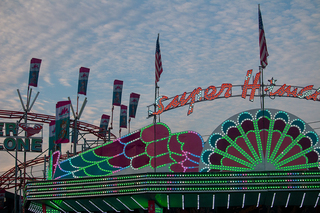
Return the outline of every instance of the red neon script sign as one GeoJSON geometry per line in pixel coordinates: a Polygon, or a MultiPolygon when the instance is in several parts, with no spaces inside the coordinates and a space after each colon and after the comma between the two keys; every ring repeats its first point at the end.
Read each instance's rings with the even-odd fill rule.
{"type": "MultiPolygon", "coordinates": [[[[228,98],[232,96],[232,91],[233,85],[229,83],[223,83],[220,87],[210,86],[203,90],[201,87],[195,88],[191,93],[184,92],[183,94],[174,96],[173,98],[169,98],[166,96],[159,96],[156,100],[156,105],[158,108],[158,110],[154,112],[149,111],[149,116],[158,115],[168,110],[187,105],[189,105],[187,115],[190,115],[193,111],[195,103],[203,101],[212,100],[219,98],[228,98]],[[171,100],[169,104],[165,105],[162,103],[169,99],[171,100]],[[219,87],[221,89],[218,91],[219,87]]],[[[277,81],[272,79],[268,81],[270,82],[270,85],[265,86],[264,93],[270,96],[283,96],[286,92],[288,97],[297,97],[301,99],[304,98],[310,100],[319,101],[320,89],[315,90],[312,85],[307,86],[303,88],[297,93],[298,88],[296,87],[284,84],[277,90],[273,92],[275,86],[274,82],[277,81]],[[294,87],[292,91],[290,88],[294,87]]],[[[258,83],[260,78],[261,72],[258,72],[255,76],[252,84],[249,83],[252,76],[252,70],[248,70],[245,79],[244,83],[241,87],[241,95],[235,95],[240,96],[245,99],[248,94],[249,96],[249,100],[253,102],[256,91],[259,91],[261,84],[258,83]]]]}

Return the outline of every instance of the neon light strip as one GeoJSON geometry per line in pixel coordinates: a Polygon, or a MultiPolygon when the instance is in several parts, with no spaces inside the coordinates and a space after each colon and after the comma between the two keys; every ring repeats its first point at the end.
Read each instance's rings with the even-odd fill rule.
{"type": "Polygon", "coordinates": [[[317,205],[319,200],[319,197],[317,197],[316,203],[315,203],[314,207],[315,209],[317,205]]]}
{"type": "MultiPolygon", "coordinates": [[[[280,167],[286,164],[286,163],[296,159],[302,156],[303,156],[311,151],[313,151],[314,148],[312,147],[310,147],[302,151],[297,154],[290,157],[285,160],[282,161],[277,164],[277,167],[280,167]]],[[[303,163],[301,166],[304,166],[303,163]]],[[[298,165],[299,168],[300,165],[298,165]]]]}
{"type": "Polygon", "coordinates": [[[197,196],[197,207],[198,211],[200,207],[200,198],[198,194],[197,196]]]}
{"type": "Polygon", "coordinates": [[[227,208],[228,209],[229,209],[230,199],[230,194],[228,194],[227,208]]]}
{"type": "Polygon", "coordinates": [[[141,204],[132,197],[130,198],[144,210],[148,210],[148,208],[144,208],[141,204]]]}
{"type": "MultiPolygon", "coordinates": [[[[289,129],[291,126],[288,124],[287,123],[283,131],[283,135],[282,133],[281,136],[278,140],[278,142],[275,147],[269,159],[271,163],[275,163],[274,160],[275,160],[274,158],[276,154],[277,154],[281,144],[282,144],[282,143],[284,139],[287,135],[287,133],[289,129]]],[[[281,166],[280,164],[279,166],[281,166]]]]}
{"type": "Polygon", "coordinates": [[[299,208],[301,208],[303,205],[306,193],[304,193],[303,196],[301,203],[299,208]]]}
{"type": "Polygon", "coordinates": [[[275,198],[276,194],[275,192],[273,195],[272,203],[271,204],[271,208],[273,208],[275,198]]]}
{"type": "Polygon", "coordinates": [[[315,204],[314,207],[315,209],[318,204],[320,193],[319,193],[315,204]]]}
{"type": "Polygon", "coordinates": [[[131,209],[126,205],[118,198],[115,199],[118,201],[125,207],[130,211],[134,211],[131,209]]]}
{"type": "Polygon", "coordinates": [[[215,206],[215,195],[213,194],[212,207],[213,210],[215,206]]]}
{"type": "Polygon", "coordinates": [[[285,207],[286,209],[288,205],[290,199],[291,193],[289,193],[287,199],[285,207]]]}
{"type": "MultiPolygon", "coordinates": [[[[59,163],[60,155],[60,151],[57,151],[52,154],[51,158],[52,160],[54,155],[58,155],[58,157],[56,157],[57,161],[52,163],[55,163],[51,166],[55,168],[53,171],[51,171],[52,176],[53,176],[54,176],[57,166],[59,163]]],[[[50,177],[52,178],[54,177],[52,177],[50,177]]]]}
{"type": "Polygon", "coordinates": [[[184,195],[182,195],[182,208],[184,211],[184,195]]]}
{"type": "MultiPolygon", "coordinates": [[[[232,184],[236,181],[238,183],[251,184],[255,184],[268,183],[262,186],[254,186],[255,189],[269,189],[276,188],[280,189],[301,188],[298,184],[300,182],[309,182],[315,184],[320,183],[320,178],[291,179],[287,179],[283,178],[276,181],[272,179],[247,179],[249,180],[240,179],[226,180],[228,179],[210,180],[203,180],[199,181],[191,180],[187,180],[183,181],[184,184],[193,185],[204,184],[208,187],[200,187],[199,189],[209,188],[215,184],[224,184],[223,190],[227,190],[229,188],[226,184],[232,184]],[[288,183],[293,182],[298,183],[294,187],[289,185],[283,185],[279,187],[273,184],[278,183],[288,183]]],[[[144,185],[146,181],[136,181],[136,182],[129,180],[128,182],[122,183],[113,183],[99,182],[90,184],[83,186],[79,186],[80,184],[73,186],[75,184],[57,185],[53,188],[52,185],[47,185],[47,187],[52,187],[52,188],[48,188],[28,187],[27,191],[28,193],[28,198],[32,197],[32,194],[36,192],[46,192],[48,195],[50,190],[52,193],[60,191],[68,191],[67,195],[68,194],[76,194],[73,192],[77,192],[79,194],[89,189],[96,191],[102,187],[108,188],[108,189],[112,188],[116,188],[120,190],[122,187],[140,185],[144,185]]],[[[170,184],[175,185],[182,180],[177,181],[170,181],[170,184]]],[[[148,184],[159,184],[154,180],[150,180],[148,184]]],[[[316,185],[312,186],[308,185],[308,188],[320,188],[316,185]]],[[[238,186],[237,189],[240,190],[245,188],[238,186]]],[[[163,186],[163,183],[160,183],[159,186],[163,186]]],[[[167,190],[167,187],[163,188],[167,190]]],[[[188,191],[188,188],[184,189],[188,191]]],[[[131,189],[127,192],[132,191],[131,189]]]]}
{"type": "Polygon", "coordinates": [[[91,212],[77,201],[75,201],[78,205],[84,209],[89,213],[91,213],[91,212]]]}
{"type": "Polygon", "coordinates": [[[107,213],[103,211],[97,206],[97,205],[90,200],[89,201],[90,203],[102,213],[107,213]]]}
{"type": "Polygon", "coordinates": [[[102,191],[90,191],[89,189],[83,192],[68,192],[60,194],[58,190],[55,194],[50,193],[42,194],[32,194],[27,196],[27,199],[32,200],[48,199],[55,198],[55,199],[60,198],[77,198],[83,196],[97,196],[117,194],[121,193],[122,194],[131,194],[131,195],[139,193],[152,192],[160,192],[164,193],[169,192],[180,192],[184,193],[186,191],[200,192],[205,191],[226,191],[230,192],[235,190],[240,191],[266,190],[291,190],[295,191],[299,189],[305,189],[303,190],[310,189],[315,190],[320,189],[320,185],[307,185],[303,186],[299,185],[290,186],[284,185],[285,186],[278,185],[256,186],[233,186],[211,187],[199,187],[195,188],[193,185],[186,187],[176,187],[172,186],[172,188],[164,187],[140,188],[125,189],[123,188],[118,189],[111,188],[113,189],[106,189],[102,191]]]}
{"type": "MultiPolygon", "coordinates": [[[[285,172],[271,172],[267,171],[265,172],[255,172],[249,173],[251,172],[232,173],[234,172],[226,173],[208,173],[190,174],[186,173],[172,174],[168,174],[165,176],[170,177],[172,176],[170,175],[174,175],[174,177],[188,178],[191,177],[232,177],[237,176],[244,177],[250,177],[273,176],[290,176],[308,175],[313,176],[320,175],[320,171],[303,171],[289,172],[291,171],[285,172]]],[[[27,186],[31,186],[52,185],[57,186],[57,184],[61,184],[61,183],[65,184],[74,183],[72,184],[88,182],[92,183],[104,181],[115,181],[133,179],[161,177],[165,174],[157,173],[159,174],[149,174],[135,175],[137,176],[132,175],[115,177],[101,178],[94,180],[90,179],[86,180],[79,179],[69,180],[56,180],[49,182],[32,182],[27,184],[27,186]]]]}
{"type": "Polygon", "coordinates": [[[61,208],[62,207],[57,206],[54,202],[51,201],[49,202],[61,211],[65,213],[67,212],[65,211],[61,208]]]}
{"type": "Polygon", "coordinates": [[[116,209],[107,202],[105,200],[101,200],[115,211],[117,212],[121,212],[120,211],[116,209]]]}
{"type": "Polygon", "coordinates": [[[243,194],[242,208],[244,208],[245,200],[245,198],[246,194],[243,194]]]}
{"type": "Polygon", "coordinates": [[[257,203],[256,207],[260,206],[259,205],[261,194],[260,192],[258,195],[257,203]]]}
{"type": "Polygon", "coordinates": [[[274,161],[277,165],[281,159],[296,145],[298,145],[298,142],[302,139],[300,138],[304,137],[301,133],[299,136],[292,141],[290,145],[285,148],[274,161]]]}
{"type": "MultiPolygon", "coordinates": [[[[68,187],[68,183],[63,185],[55,184],[55,188],[37,188],[27,189],[27,192],[33,193],[31,192],[57,191],[57,189],[67,191],[74,190],[80,193],[79,189],[83,190],[86,189],[91,189],[105,187],[109,187],[120,186],[122,187],[127,186],[131,186],[144,184],[144,181],[134,182],[130,180],[129,181],[131,182],[122,183],[118,183],[119,181],[113,183],[103,182],[96,182],[98,183],[94,185],[92,184],[83,186],[79,186],[79,184],[71,184],[68,187]]],[[[184,181],[185,184],[207,184],[205,185],[214,184],[221,184],[234,183],[234,180],[224,180],[218,179],[220,180],[203,180],[199,181],[189,180],[184,181]]],[[[295,179],[278,179],[276,182],[278,183],[299,182],[320,182],[320,178],[309,178],[299,179],[293,178],[295,179]]],[[[251,179],[247,180],[243,179],[240,179],[236,181],[239,183],[275,183],[274,179],[258,179],[260,180],[251,179]]],[[[158,184],[155,180],[151,180],[148,182],[154,184],[158,184]]],[[[47,186],[49,187],[52,185],[51,184],[47,186]]]]}
{"type": "MultiPolygon", "coordinates": [[[[253,163],[251,160],[252,163],[256,164],[260,162],[259,157],[255,150],[255,149],[249,139],[247,135],[241,127],[240,130],[239,128],[240,132],[244,137],[243,138],[245,141],[251,153],[253,154],[254,159],[253,163]]],[[[258,129],[257,122],[259,121],[255,120],[253,123],[255,129],[258,129]]]]}
{"type": "Polygon", "coordinates": [[[74,208],[64,201],[62,201],[65,205],[72,209],[73,211],[77,213],[82,213],[77,211],[74,209],[74,208]]]}
{"type": "Polygon", "coordinates": [[[169,195],[167,195],[167,209],[169,210],[170,209],[169,200],[169,195]]]}

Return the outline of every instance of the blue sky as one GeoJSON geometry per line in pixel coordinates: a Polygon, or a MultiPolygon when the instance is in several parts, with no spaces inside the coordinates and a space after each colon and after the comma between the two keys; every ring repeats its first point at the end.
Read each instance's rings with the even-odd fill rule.
{"type": "MultiPolygon", "coordinates": [[[[245,0],[233,1],[171,1],[167,0],[157,1],[111,1],[107,0],[81,1],[46,0],[20,1],[2,0],[0,4],[0,53],[1,73],[0,84],[1,96],[0,101],[1,109],[22,111],[16,89],[26,96],[30,62],[31,58],[42,58],[38,87],[33,89],[34,93],[41,92],[31,112],[54,115],[56,102],[70,98],[76,104],[79,67],[90,67],[90,73],[87,91],[88,102],[80,121],[99,125],[101,114],[111,114],[112,94],[112,86],[115,79],[124,80],[122,100],[123,104],[129,105],[129,94],[133,92],[141,94],[136,118],[131,121],[131,131],[152,123],[152,119],[147,119],[147,105],[154,103],[154,56],[157,34],[160,33],[160,45],[164,70],[159,83],[161,95],[172,96],[191,91],[197,87],[206,88],[211,85],[219,86],[223,83],[243,84],[247,69],[253,69],[254,74],[258,73],[259,61],[258,24],[258,6],[260,2],[269,55],[268,60],[269,64],[264,72],[265,83],[274,76],[277,85],[285,84],[299,86],[314,85],[314,89],[320,87],[319,69],[320,65],[320,2],[316,0],[296,1],[280,1],[276,0],[266,1],[245,0]]],[[[199,132],[205,138],[221,123],[233,115],[242,111],[261,107],[258,98],[253,102],[240,98],[228,98],[195,104],[194,113],[187,117],[187,106],[161,114],[161,121],[169,125],[173,132],[192,130],[199,132]]],[[[288,98],[278,97],[274,100],[266,98],[265,106],[291,112],[307,122],[320,121],[319,102],[288,98]]],[[[114,110],[114,134],[118,135],[119,107],[114,110]]],[[[2,152],[1,157],[2,172],[15,164],[3,165],[8,153],[2,152]]],[[[318,128],[320,123],[314,123],[311,127],[318,128]]],[[[46,137],[43,148],[47,147],[46,137]]],[[[85,98],[81,94],[80,103],[85,98]]],[[[30,159],[35,155],[29,153],[30,159]]],[[[122,129],[122,134],[128,132],[122,129]]]]}

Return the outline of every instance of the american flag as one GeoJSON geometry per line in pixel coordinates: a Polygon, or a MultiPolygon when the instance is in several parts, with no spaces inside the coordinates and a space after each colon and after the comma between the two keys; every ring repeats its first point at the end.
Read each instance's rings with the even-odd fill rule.
{"type": "Polygon", "coordinates": [[[159,33],[158,36],[156,44],[155,59],[155,83],[159,82],[161,73],[163,72],[161,57],[159,41],[159,33]]]}
{"type": "Polygon", "coordinates": [[[265,35],[263,25],[261,13],[260,9],[260,5],[258,5],[259,24],[259,37],[260,55],[260,63],[262,67],[263,68],[264,68],[268,65],[267,58],[269,56],[267,48],[265,35]]]}

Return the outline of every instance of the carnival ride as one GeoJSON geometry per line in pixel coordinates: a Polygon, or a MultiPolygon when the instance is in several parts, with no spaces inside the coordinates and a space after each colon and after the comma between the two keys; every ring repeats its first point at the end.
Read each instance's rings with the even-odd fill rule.
{"type": "MultiPolygon", "coordinates": [[[[15,182],[16,179],[15,174],[15,166],[3,173],[0,177],[0,188],[6,189],[10,189],[21,186],[21,181],[22,177],[18,177],[19,182],[15,182]]],[[[85,134],[89,134],[94,136],[105,143],[108,139],[108,138],[98,133],[101,131],[100,127],[88,123],[77,121],[77,129],[85,134]]],[[[22,171],[26,168],[42,164],[45,162],[48,162],[49,158],[48,156],[41,156],[18,164],[18,169],[22,171]]],[[[51,120],[55,120],[55,116],[35,113],[28,113],[27,119],[33,122],[49,124],[51,120]]],[[[5,119],[12,119],[21,120],[25,118],[25,113],[20,111],[0,110],[0,118],[5,119]]],[[[44,177],[34,177],[27,174],[26,181],[37,180],[44,180],[44,177]]],[[[66,159],[73,154],[63,154],[59,159],[66,159]]],[[[70,119],[70,128],[74,128],[74,120],[70,119]]],[[[112,140],[116,138],[115,134],[110,133],[110,139],[112,140]]],[[[95,144],[88,144],[90,148],[95,144]]],[[[80,151],[76,153],[82,153],[80,151]]]]}

